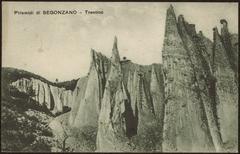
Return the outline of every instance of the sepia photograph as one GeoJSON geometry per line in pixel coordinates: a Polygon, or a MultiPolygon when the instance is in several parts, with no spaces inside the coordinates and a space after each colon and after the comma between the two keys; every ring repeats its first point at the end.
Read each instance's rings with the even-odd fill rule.
{"type": "Polygon", "coordinates": [[[107,2],[32,2],[2,1],[2,24],[1,111],[1,152],[98,152],[119,152],[166,153],[217,152],[238,153],[238,138],[239,112],[238,99],[239,79],[238,75],[239,37],[238,33],[239,21],[238,2],[107,2]]]}

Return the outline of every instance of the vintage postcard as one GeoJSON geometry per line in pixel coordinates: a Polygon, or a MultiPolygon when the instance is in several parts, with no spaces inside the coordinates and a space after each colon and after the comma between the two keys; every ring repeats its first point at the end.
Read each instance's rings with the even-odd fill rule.
{"type": "Polygon", "coordinates": [[[232,2],[211,3],[191,2],[72,2],[6,2],[2,3],[2,52],[1,85],[1,152],[151,152],[238,152],[238,57],[239,51],[238,18],[238,3],[232,2]]]}

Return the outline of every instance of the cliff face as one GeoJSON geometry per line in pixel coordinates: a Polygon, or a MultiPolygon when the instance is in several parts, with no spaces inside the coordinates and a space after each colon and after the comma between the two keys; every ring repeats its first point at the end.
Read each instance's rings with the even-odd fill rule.
{"type": "Polygon", "coordinates": [[[27,78],[22,78],[12,83],[11,82],[11,87],[16,88],[19,92],[27,94],[30,98],[28,103],[36,103],[36,105],[43,106],[41,107],[46,108],[54,115],[64,112],[64,106],[71,106],[73,96],[72,95],[72,91],[70,90],[66,90],[65,88],[61,88],[50,85],[44,82],[34,78],[26,79],[27,78]]]}
{"type": "MultiPolygon", "coordinates": [[[[212,142],[210,137],[203,106],[198,94],[193,91],[196,91],[195,87],[197,86],[193,63],[197,60],[188,58],[192,56],[188,48],[193,48],[192,42],[189,42],[190,37],[186,29],[184,21],[182,16],[179,17],[179,21],[178,23],[174,11],[172,7],[170,7],[167,12],[165,37],[163,49],[163,64],[165,76],[165,81],[166,105],[165,117],[163,151],[191,151],[194,149],[199,150],[199,149],[208,151],[212,149],[211,148],[212,142]]],[[[191,31],[190,35],[194,35],[195,32],[191,31]]]]}
{"type": "Polygon", "coordinates": [[[166,151],[216,151],[223,151],[224,145],[228,144],[228,142],[237,143],[237,138],[231,138],[232,134],[237,134],[236,130],[237,128],[237,93],[238,89],[236,84],[237,78],[235,65],[237,62],[233,55],[239,51],[232,51],[238,48],[233,48],[230,39],[230,33],[228,33],[228,43],[226,37],[227,27],[223,27],[222,36],[219,36],[216,28],[214,28],[214,44],[203,36],[202,31],[198,34],[195,32],[194,25],[185,21],[184,17],[180,15],[177,21],[172,5],[167,11],[165,37],[163,51],[163,64],[165,76],[165,91],[167,100],[164,128],[163,150],[166,151]],[[228,132],[223,130],[228,128],[228,132]]]}
{"type": "Polygon", "coordinates": [[[111,60],[111,66],[109,75],[107,79],[102,101],[101,110],[99,116],[97,139],[97,151],[145,151],[146,149],[150,151],[158,147],[161,135],[160,134],[161,128],[163,124],[163,114],[164,107],[163,103],[164,99],[161,65],[157,64],[146,66],[138,65],[128,61],[120,61],[116,37],[115,40],[111,60]]]}
{"type": "Polygon", "coordinates": [[[237,116],[238,110],[238,88],[236,83],[238,83],[237,74],[236,75],[237,70],[233,70],[231,64],[232,63],[232,64],[237,63],[233,59],[229,59],[228,52],[224,46],[224,41],[222,41],[221,37],[218,32],[216,28],[214,28],[214,47],[215,55],[214,59],[215,63],[214,70],[214,74],[217,80],[216,85],[217,103],[218,101],[217,107],[217,111],[219,118],[219,125],[222,139],[224,143],[238,142],[237,141],[237,136],[233,134],[238,134],[238,124],[237,126],[238,120],[237,116]]]}
{"type": "MultiPolygon", "coordinates": [[[[94,50],[91,50],[91,65],[87,76],[80,78],[77,82],[75,89],[69,90],[55,86],[34,78],[23,78],[11,83],[11,86],[30,97],[30,103],[35,103],[56,115],[62,114],[71,108],[70,112],[64,116],[67,126],[84,134],[85,136],[84,140],[89,139],[89,130],[97,136],[92,138],[96,144],[92,150],[96,150],[101,152],[110,151],[114,152],[119,151],[161,151],[166,152],[179,151],[177,152],[215,151],[219,152],[226,151],[237,151],[237,140],[238,104],[238,69],[237,65],[238,45],[237,39],[238,35],[229,33],[226,20],[220,20],[223,25],[220,35],[216,27],[213,30],[213,42],[204,36],[202,32],[197,33],[195,29],[195,25],[187,22],[182,15],[176,17],[173,7],[171,5],[167,11],[164,42],[162,54],[163,64],[141,65],[137,64],[125,59],[121,61],[116,36],[114,40],[111,59],[94,50]]],[[[61,119],[61,115],[57,118],[61,119]]]]}
{"type": "Polygon", "coordinates": [[[74,92],[76,95],[74,96],[75,100],[74,103],[78,105],[76,115],[72,124],[75,127],[93,126],[93,127],[97,128],[98,124],[98,116],[101,106],[101,100],[103,96],[103,93],[110,66],[110,62],[108,58],[104,56],[100,53],[98,53],[92,49],[91,54],[92,60],[89,72],[84,82],[79,81],[76,88],[74,92]]]}

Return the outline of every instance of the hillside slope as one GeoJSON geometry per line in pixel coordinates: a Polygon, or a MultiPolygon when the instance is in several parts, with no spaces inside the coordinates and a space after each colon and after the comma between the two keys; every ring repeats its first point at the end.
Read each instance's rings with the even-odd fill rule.
{"type": "Polygon", "coordinates": [[[83,151],[115,152],[236,152],[238,143],[238,65],[238,49],[237,34],[231,34],[228,30],[227,21],[223,19],[219,22],[223,25],[220,34],[215,26],[213,30],[213,41],[205,37],[202,31],[196,32],[195,25],[187,22],[183,15],[175,16],[174,8],[171,6],[167,9],[165,31],[162,54],[163,64],[140,65],[121,57],[116,36],[114,39],[111,58],[109,58],[91,48],[91,64],[87,75],[76,80],[60,83],[52,83],[37,75],[21,70],[9,68],[3,68],[2,81],[2,116],[1,120],[3,128],[1,134],[3,139],[2,144],[5,150],[31,151],[40,150],[43,145],[46,151],[72,151],[76,152],[83,151]],[[22,129],[26,127],[32,130],[22,129]]]}

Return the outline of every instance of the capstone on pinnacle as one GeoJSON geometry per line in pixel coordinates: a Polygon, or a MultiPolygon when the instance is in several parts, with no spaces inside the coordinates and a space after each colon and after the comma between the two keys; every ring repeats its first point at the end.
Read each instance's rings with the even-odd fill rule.
{"type": "Polygon", "coordinates": [[[228,24],[226,20],[225,19],[221,19],[220,22],[222,24],[224,24],[222,25],[227,27],[228,24]]]}

